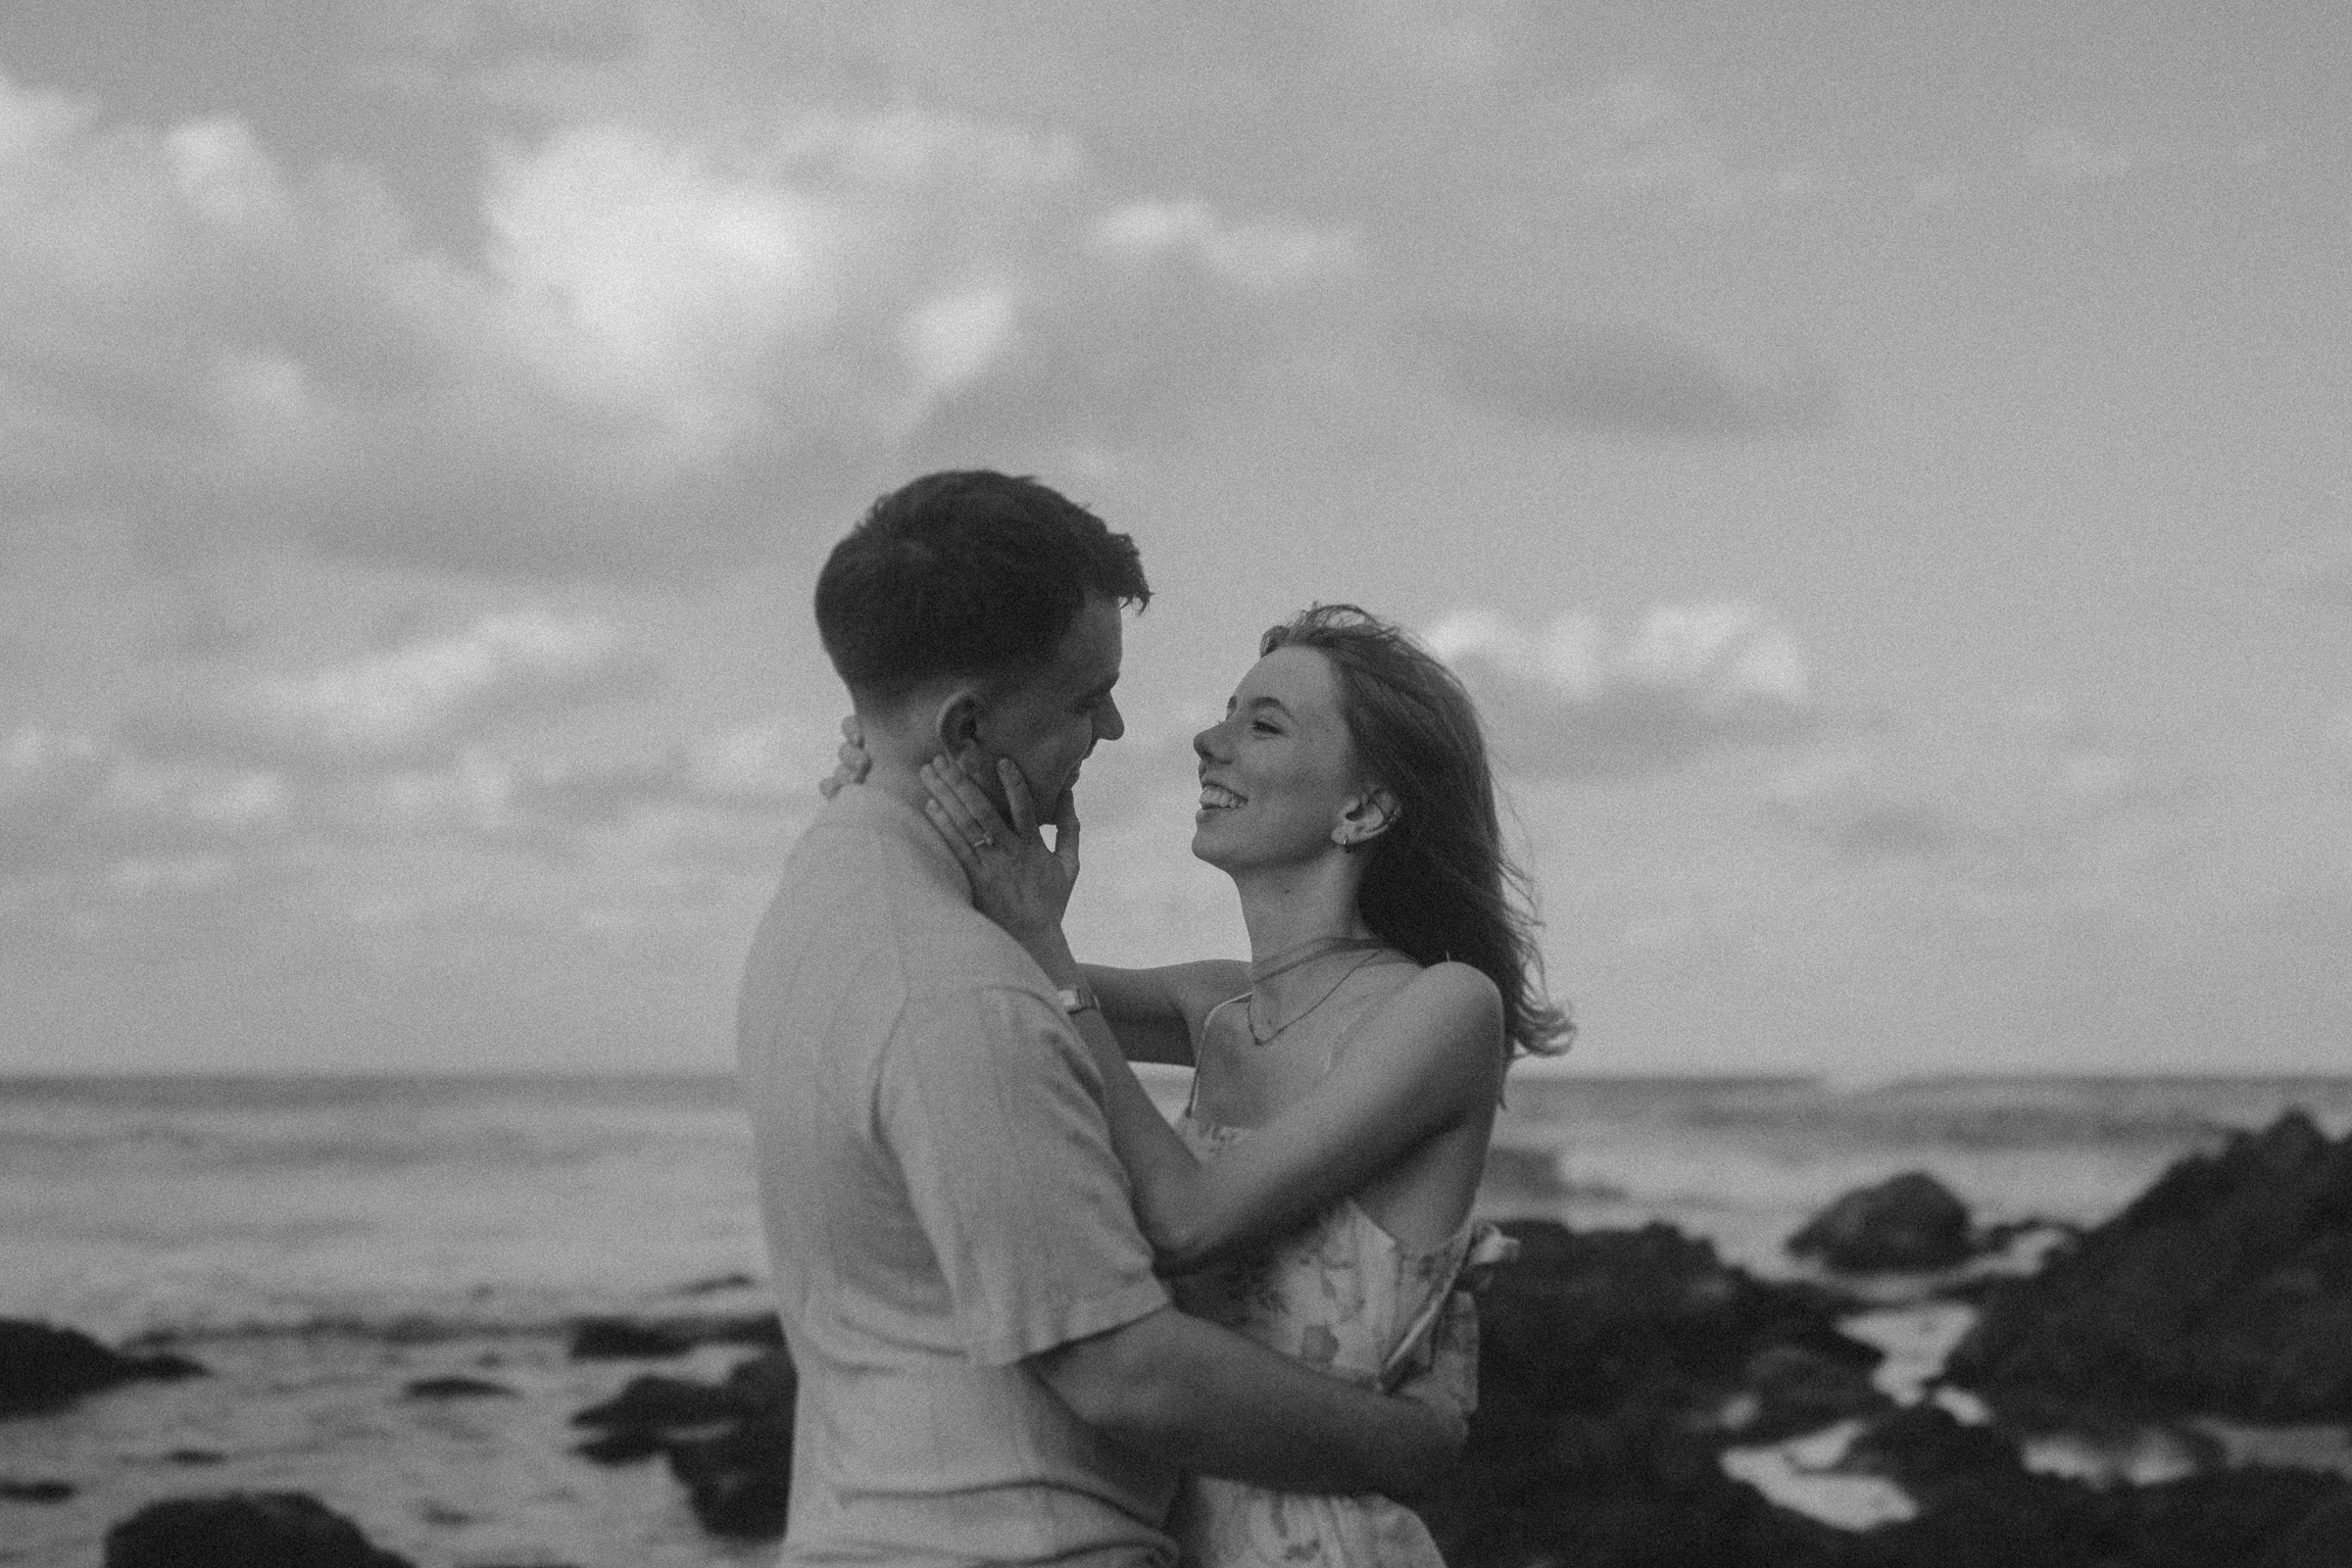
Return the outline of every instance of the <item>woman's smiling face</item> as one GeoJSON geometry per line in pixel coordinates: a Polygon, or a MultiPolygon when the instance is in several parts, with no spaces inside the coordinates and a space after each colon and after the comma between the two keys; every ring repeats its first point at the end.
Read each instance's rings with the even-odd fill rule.
{"type": "Polygon", "coordinates": [[[1364,791],[1351,739],[1342,713],[1337,674],[1328,658],[1313,649],[1282,647],[1262,658],[1237,686],[1223,720],[1195,736],[1201,791],[1193,849],[1197,857],[1229,872],[1254,866],[1300,861],[1339,850],[1333,835],[1345,811],[1364,791]]]}

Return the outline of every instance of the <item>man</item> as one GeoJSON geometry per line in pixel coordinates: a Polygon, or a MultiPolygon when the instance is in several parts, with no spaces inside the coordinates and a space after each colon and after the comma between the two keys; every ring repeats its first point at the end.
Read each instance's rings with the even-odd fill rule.
{"type": "Polygon", "coordinates": [[[1017,763],[1043,815],[1053,817],[1098,741],[1119,738],[1120,606],[1150,599],[1133,543],[1036,481],[971,470],[927,475],[881,499],[826,562],[814,596],[823,644],[850,692],[871,764],[863,787],[836,791],[793,852],[750,957],[740,1009],[739,1054],[782,1319],[800,1376],[786,1562],[1158,1564],[1174,1560],[1161,1525],[1181,1468],[1302,1492],[1406,1491],[1446,1461],[1461,1439],[1459,1416],[1361,1391],[1172,1307],[1137,1225],[1101,1107],[1101,1080],[1066,1012],[1090,1000],[1055,988],[1013,941],[972,907],[963,870],[924,817],[920,766],[944,753],[993,783],[999,758],[1017,763]]]}

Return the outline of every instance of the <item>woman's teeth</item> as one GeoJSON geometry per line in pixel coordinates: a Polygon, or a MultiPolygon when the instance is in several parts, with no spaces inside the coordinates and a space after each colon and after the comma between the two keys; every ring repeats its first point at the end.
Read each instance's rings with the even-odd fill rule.
{"type": "Polygon", "coordinates": [[[1200,803],[1202,808],[1213,809],[1229,808],[1244,804],[1245,798],[1221,786],[1213,784],[1204,784],[1201,789],[1200,803]]]}

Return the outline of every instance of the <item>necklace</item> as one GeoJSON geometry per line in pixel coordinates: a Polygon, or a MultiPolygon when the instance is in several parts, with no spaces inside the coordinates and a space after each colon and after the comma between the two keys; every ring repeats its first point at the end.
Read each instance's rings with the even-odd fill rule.
{"type": "Polygon", "coordinates": [[[1356,971],[1380,960],[1387,944],[1377,939],[1333,938],[1300,945],[1315,950],[1293,956],[1294,949],[1274,956],[1281,961],[1261,972],[1257,964],[1252,965],[1251,1006],[1244,1014],[1253,1043],[1261,1049],[1332,999],[1356,971]],[[1258,996],[1256,983],[1298,967],[1315,958],[1337,952],[1372,950],[1343,971],[1336,981],[1312,1002],[1271,1030],[1260,1032],[1253,1007],[1258,996]]]}
{"type": "Polygon", "coordinates": [[[1343,936],[1327,936],[1308,939],[1249,964],[1252,986],[1260,985],[1280,975],[1329,954],[1346,951],[1366,951],[1385,948],[1387,944],[1377,937],[1357,938],[1343,936]]]}

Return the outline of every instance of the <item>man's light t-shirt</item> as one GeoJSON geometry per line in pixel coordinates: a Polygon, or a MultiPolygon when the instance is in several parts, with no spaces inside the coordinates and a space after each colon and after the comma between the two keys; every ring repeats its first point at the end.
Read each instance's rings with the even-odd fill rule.
{"type": "Polygon", "coordinates": [[[972,906],[965,875],[922,815],[877,787],[840,790],[795,848],[752,951],[739,1009],[739,1058],[782,1320],[800,1378],[785,1562],[1167,1564],[1174,1550],[1159,1527],[1174,1492],[1174,1471],[1096,1436],[1023,1364],[1025,1357],[1140,1318],[1166,1303],[1103,1121],[1100,1078],[1037,964],[972,906]]]}

